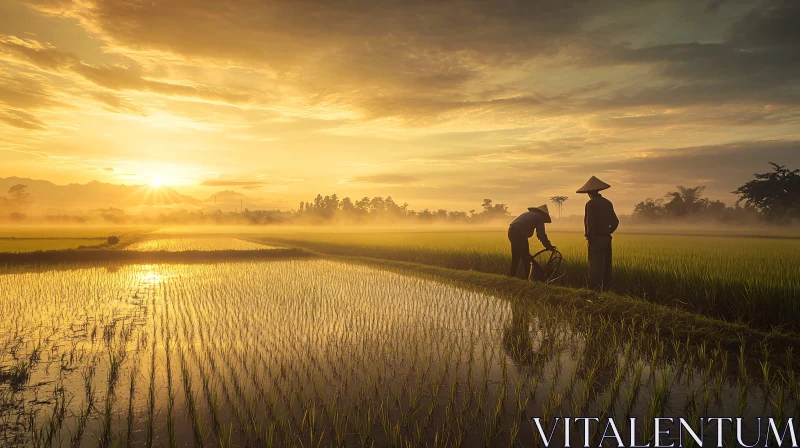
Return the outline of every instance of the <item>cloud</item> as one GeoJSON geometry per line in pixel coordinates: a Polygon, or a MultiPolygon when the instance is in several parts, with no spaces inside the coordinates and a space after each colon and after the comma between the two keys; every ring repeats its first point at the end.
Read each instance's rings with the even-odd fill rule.
{"type": "MultiPolygon", "coordinates": [[[[611,45],[596,44],[590,53],[585,54],[584,62],[588,65],[612,66],[635,65],[650,67],[652,71],[649,84],[622,87],[610,94],[591,98],[585,105],[590,110],[648,106],[677,106],[745,104],[781,104],[797,108],[800,103],[800,60],[796,56],[800,51],[800,34],[796,25],[800,20],[800,3],[793,0],[767,0],[754,3],[755,8],[737,19],[720,41],[714,42],[685,41],[635,47],[627,43],[611,45]]],[[[716,10],[720,2],[713,2],[709,6],[716,10]]]]}
{"type": "Polygon", "coordinates": [[[62,103],[54,99],[49,89],[39,80],[21,75],[3,76],[0,73],[0,103],[4,103],[8,106],[25,110],[56,107],[64,105],[62,103]]]}
{"type": "Polygon", "coordinates": [[[106,108],[114,112],[127,113],[139,115],[145,115],[144,109],[140,106],[134,104],[127,99],[119,95],[105,91],[96,91],[88,93],[90,97],[95,100],[106,106],[106,108]]]}
{"type": "Polygon", "coordinates": [[[6,109],[1,124],[18,146],[43,147],[78,158],[82,153],[107,151],[102,133],[113,133],[119,158],[191,159],[200,174],[222,170],[233,174],[201,182],[206,186],[245,189],[285,187],[291,178],[306,177],[308,186],[340,182],[351,187],[408,192],[447,201],[467,195],[474,201],[488,191],[498,200],[541,203],[537,193],[573,191],[591,174],[602,173],[614,181],[616,194],[639,196],[638,186],[659,192],[677,179],[687,184],[704,179],[729,184],[773,156],[796,161],[769,141],[795,141],[800,113],[799,9],[797,0],[624,1],[518,0],[442,2],[353,0],[348,2],[175,0],[167,2],[112,0],[24,0],[31,21],[11,19],[9,23],[39,23],[40,29],[12,27],[0,39],[0,102],[6,109]],[[713,158],[738,161],[743,167],[714,169],[713,158]],[[271,166],[272,179],[256,175],[248,166],[271,166]]]}
{"type": "MultiPolygon", "coordinates": [[[[136,68],[117,66],[95,66],[82,62],[78,56],[73,53],[59,51],[53,45],[43,44],[33,39],[21,39],[15,36],[0,36],[0,48],[4,49],[43,70],[64,71],[69,71],[77,74],[97,85],[112,90],[132,90],[157,93],[164,95],[186,97],[235,104],[245,103],[250,100],[250,96],[244,93],[225,91],[148,79],[142,76],[141,71],[136,68]]],[[[97,93],[94,97],[99,97],[101,101],[119,110],[132,111],[129,107],[115,106],[107,94],[97,93]]]]}
{"type": "Polygon", "coordinates": [[[744,141],[728,144],[675,148],[660,148],[649,151],[647,155],[626,158],[616,161],[587,164],[578,168],[584,172],[614,173],[627,184],[652,196],[663,192],[654,190],[663,186],[686,185],[707,185],[709,197],[727,195],[733,190],[751,178],[754,173],[769,171],[768,161],[793,167],[800,166],[800,140],[763,140],[761,141],[744,141]]]}
{"type": "Polygon", "coordinates": [[[200,183],[201,186],[220,187],[229,187],[240,186],[244,188],[257,188],[272,183],[268,181],[254,180],[246,180],[224,179],[207,179],[200,183]]]}
{"type": "Polygon", "coordinates": [[[420,179],[416,177],[408,175],[394,174],[380,174],[376,175],[357,176],[347,180],[350,183],[376,184],[397,185],[407,185],[415,183],[420,179]]]}
{"type": "MultiPolygon", "coordinates": [[[[503,88],[486,76],[487,69],[518,67],[537,55],[553,55],[573,40],[587,14],[581,1],[543,0],[536,2],[506,1],[500,6],[478,1],[463,2],[457,10],[445,3],[422,1],[384,2],[378,7],[366,0],[345,3],[269,2],[250,0],[227,4],[211,0],[181,0],[173,2],[139,2],[135,7],[123,0],[30,2],[41,11],[77,18],[89,32],[107,44],[107,50],[132,55],[142,61],[166,56],[190,64],[209,67],[241,66],[255,68],[280,85],[288,86],[307,103],[360,112],[366,121],[395,116],[418,126],[454,119],[478,109],[484,112],[506,108],[529,108],[537,104],[524,94],[496,94],[503,88]]],[[[143,78],[122,69],[82,63],[74,66],[76,71],[96,83],[116,90],[130,88],[176,95],[200,96],[207,99],[213,94],[190,90],[192,86],[180,86],[143,78]]],[[[42,65],[57,66],[68,57],[49,52],[32,56],[42,65]]],[[[232,93],[214,92],[218,100],[234,103],[246,102],[249,98],[232,93]]]]}
{"type": "Polygon", "coordinates": [[[745,141],[734,143],[660,150],[654,150],[652,156],[630,158],[621,166],[631,170],[644,169],[648,171],[664,170],[670,172],[681,172],[702,177],[709,177],[709,170],[716,168],[734,167],[742,171],[749,171],[760,164],[766,165],[766,160],[795,165],[800,163],[800,141],[784,140],[766,140],[762,141],[745,141]]]}
{"type": "Polygon", "coordinates": [[[620,0],[591,3],[574,0],[502,1],[500,5],[476,1],[460,2],[457,8],[446,2],[413,1],[375,3],[366,0],[332,3],[242,1],[231,4],[208,0],[131,3],[125,0],[33,1],[28,2],[40,11],[76,18],[88,32],[106,44],[106,51],[125,54],[158,73],[158,59],[212,70],[231,67],[253,69],[281,94],[264,100],[251,86],[236,90],[219,84],[193,84],[149,76],[133,66],[95,65],[76,60],[77,56],[29,39],[6,39],[16,52],[43,68],[58,69],[68,66],[95,84],[114,90],[135,90],[235,104],[256,104],[266,107],[280,103],[352,114],[359,122],[379,122],[383,128],[430,128],[453,122],[490,128],[516,127],[531,118],[581,117],[593,113],[610,114],[632,108],[667,108],[738,104],[752,105],[777,104],[796,109],[800,98],[796,41],[797,1],[762,0],[749,5],[715,0],[702,5],[689,0],[664,3],[645,1],[634,6],[620,0]],[[687,19],[699,25],[690,32],[667,36],[658,34],[658,25],[687,19]],[[594,76],[612,67],[646,77],[624,76],[625,84],[594,76]],[[543,70],[553,74],[542,84],[536,74],[543,70]],[[707,29],[717,30],[713,39],[703,35],[707,29]],[[566,85],[559,78],[575,80],[566,85]],[[630,40],[632,28],[639,34],[630,40]]]}
{"type": "Polygon", "coordinates": [[[141,2],[133,6],[126,0],[86,1],[31,2],[34,6],[52,13],[68,14],[79,18],[91,30],[116,44],[138,49],[156,48],[182,55],[230,60],[266,62],[281,68],[302,63],[306,53],[315,58],[333,53],[346,58],[350,55],[385,55],[384,61],[399,67],[402,62],[426,62],[441,54],[461,54],[462,59],[481,55],[484,60],[512,60],[541,51],[554,52],[558,38],[576,32],[588,9],[578,0],[503,1],[501,5],[491,5],[481,1],[465,1],[457,10],[446,4],[421,0],[382,3],[378,8],[372,1],[362,0],[344,3],[272,2],[267,4],[254,0],[245,0],[229,5],[210,0],[181,0],[169,3],[141,2]],[[426,48],[428,54],[409,54],[408,49],[426,48]]]}
{"type": "MultiPolygon", "coordinates": [[[[793,167],[800,166],[800,140],[764,140],[760,141],[742,141],[728,144],[665,148],[654,148],[647,151],[640,151],[638,155],[622,155],[611,161],[574,160],[564,161],[531,162],[517,161],[514,170],[504,170],[501,176],[488,164],[482,170],[468,174],[474,181],[468,185],[460,184],[442,188],[441,195],[458,197],[460,191],[473,197],[481,191],[493,198],[521,205],[536,198],[544,198],[558,194],[576,196],[572,193],[594,174],[612,185],[613,189],[609,194],[619,202],[623,210],[648,197],[659,197],[677,185],[693,186],[698,185],[708,186],[706,193],[711,198],[730,202],[735,199],[730,192],[752,178],[753,173],[770,171],[769,161],[793,167]]],[[[466,172],[459,177],[467,177],[466,172]]]]}
{"type": "Polygon", "coordinates": [[[0,35],[0,49],[4,51],[15,55],[26,61],[31,63],[40,68],[47,70],[52,70],[57,71],[76,64],[80,61],[77,55],[71,53],[59,51],[51,45],[41,43],[33,39],[24,39],[13,36],[6,36],[0,35]]]}
{"type": "Polygon", "coordinates": [[[721,7],[725,0],[712,0],[710,1],[709,1],[705,10],[706,13],[715,13],[721,7]]]}
{"type": "Polygon", "coordinates": [[[112,66],[93,66],[82,63],[71,68],[76,72],[88,80],[100,86],[115,90],[130,90],[147,91],[165,95],[188,97],[194,97],[214,101],[233,103],[242,103],[248,101],[248,95],[228,92],[220,92],[192,86],[156,81],[143,78],[135,71],[124,67],[112,66]]]}
{"type": "Polygon", "coordinates": [[[634,130],[668,128],[672,129],[681,128],[703,128],[709,126],[749,126],[790,124],[800,122],[800,111],[790,107],[780,107],[773,104],[762,108],[736,106],[726,107],[699,107],[690,109],[661,111],[652,111],[644,113],[634,113],[619,115],[606,115],[590,119],[586,122],[596,128],[612,130],[634,130]]]}
{"type": "Polygon", "coordinates": [[[4,112],[0,112],[0,120],[12,126],[23,129],[34,130],[42,130],[46,128],[43,122],[32,115],[23,111],[10,109],[4,112]]]}

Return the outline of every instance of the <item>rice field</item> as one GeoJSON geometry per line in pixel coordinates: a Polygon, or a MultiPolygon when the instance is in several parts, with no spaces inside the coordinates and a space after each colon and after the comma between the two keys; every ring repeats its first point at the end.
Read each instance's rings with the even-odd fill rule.
{"type": "Polygon", "coordinates": [[[124,249],[131,251],[166,251],[171,252],[194,251],[214,251],[237,250],[260,250],[274,248],[272,246],[246,241],[240,239],[220,237],[215,238],[185,237],[178,238],[162,238],[139,241],[129,245],[124,249]]]}
{"type": "MultiPolygon", "coordinates": [[[[201,264],[105,264],[43,268],[7,267],[0,270],[0,354],[0,446],[88,446],[537,446],[539,439],[530,417],[541,417],[549,428],[558,416],[581,415],[628,417],[682,416],[691,420],[707,415],[772,416],[783,419],[800,414],[795,354],[747,340],[733,353],[712,344],[676,340],[630,321],[618,322],[492,294],[471,286],[443,283],[434,277],[391,272],[366,265],[317,259],[201,264]],[[761,359],[746,357],[745,352],[764,353],[761,359]]],[[[653,438],[645,427],[639,440],[653,438]]]]}
{"type": "Polygon", "coordinates": [[[94,248],[105,247],[109,235],[117,235],[120,239],[120,245],[123,246],[141,238],[151,230],[134,227],[95,227],[91,226],[77,227],[64,227],[16,226],[14,227],[0,227],[0,253],[23,253],[40,251],[65,250],[84,248],[94,248]]]}
{"type": "Polygon", "coordinates": [[[18,253],[39,251],[76,249],[82,246],[96,246],[106,243],[106,238],[72,238],[62,239],[58,238],[34,239],[24,239],[14,238],[0,239],[0,252],[18,253]]]}
{"type": "Polygon", "coordinates": [[[0,239],[11,238],[42,239],[65,239],[69,238],[100,239],[106,239],[110,234],[123,235],[146,234],[155,230],[155,228],[127,226],[43,226],[27,225],[21,226],[0,226],[0,239]]]}
{"type": "MultiPolygon", "coordinates": [[[[662,304],[678,307],[718,319],[741,322],[760,328],[784,327],[800,332],[800,321],[795,317],[800,315],[800,237],[771,237],[629,234],[621,233],[614,236],[613,290],[662,304]]],[[[331,233],[319,230],[303,232],[277,232],[246,237],[253,241],[276,242],[334,254],[383,258],[460,269],[507,275],[510,269],[510,248],[505,231],[387,231],[331,233]]],[[[567,264],[567,274],[558,284],[585,288],[588,268],[586,242],[582,234],[574,232],[549,232],[550,239],[563,254],[567,264]]],[[[532,237],[530,241],[532,253],[542,249],[539,241],[532,237]]]]}

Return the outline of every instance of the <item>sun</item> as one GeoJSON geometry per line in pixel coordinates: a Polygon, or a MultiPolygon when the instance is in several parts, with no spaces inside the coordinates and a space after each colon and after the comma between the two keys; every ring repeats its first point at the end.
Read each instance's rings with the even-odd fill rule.
{"type": "Polygon", "coordinates": [[[156,174],[152,174],[149,181],[150,187],[155,189],[160,187],[164,185],[164,178],[161,176],[156,174]]]}

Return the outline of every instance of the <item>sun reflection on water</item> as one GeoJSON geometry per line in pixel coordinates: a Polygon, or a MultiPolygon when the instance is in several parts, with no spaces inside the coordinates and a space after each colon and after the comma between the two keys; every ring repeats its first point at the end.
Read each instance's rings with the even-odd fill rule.
{"type": "Polygon", "coordinates": [[[158,285],[162,283],[172,276],[165,273],[164,269],[155,265],[144,265],[137,276],[137,279],[140,284],[151,285],[158,285]]]}

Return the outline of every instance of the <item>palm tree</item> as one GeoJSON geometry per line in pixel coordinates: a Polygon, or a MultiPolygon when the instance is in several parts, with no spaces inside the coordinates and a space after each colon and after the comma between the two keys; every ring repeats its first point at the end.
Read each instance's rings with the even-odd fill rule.
{"type": "Polygon", "coordinates": [[[568,196],[555,196],[550,198],[551,202],[555,204],[557,206],[559,217],[560,219],[562,216],[562,211],[563,203],[568,200],[568,196]]]}
{"type": "Polygon", "coordinates": [[[681,215],[689,213],[694,213],[698,211],[702,208],[702,202],[700,196],[706,187],[704,186],[698,186],[691,188],[686,188],[680,185],[675,188],[679,191],[673,192],[668,192],[667,196],[673,198],[668,205],[668,210],[676,215],[681,215]]]}

